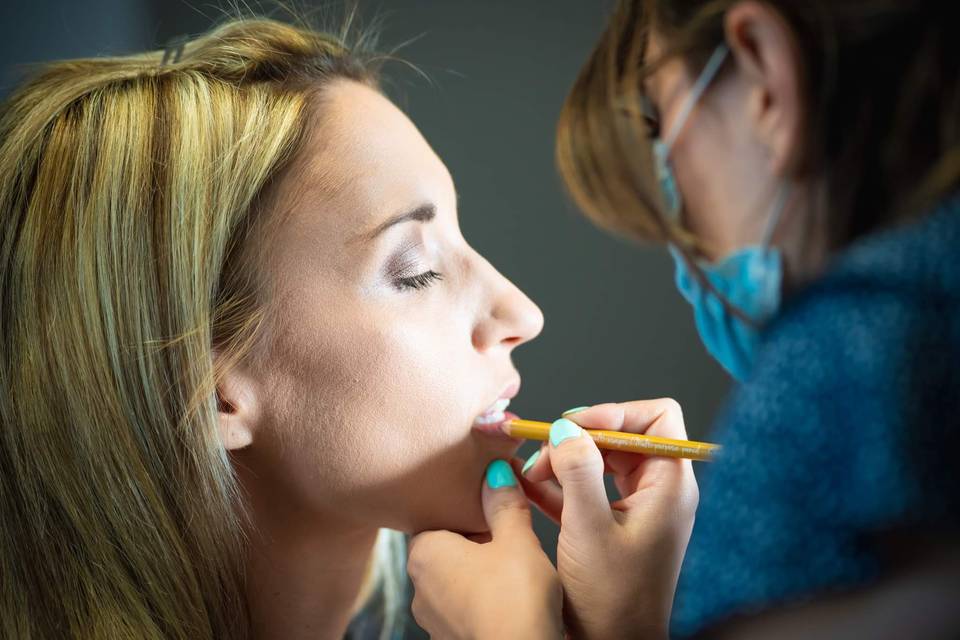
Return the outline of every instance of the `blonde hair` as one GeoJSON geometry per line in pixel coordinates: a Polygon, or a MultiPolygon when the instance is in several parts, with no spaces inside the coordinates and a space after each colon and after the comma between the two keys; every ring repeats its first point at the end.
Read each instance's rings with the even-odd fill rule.
{"type": "MultiPolygon", "coordinates": [[[[309,123],[311,97],[331,78],[347,78],[375,85],[374,60],[362,58],[362,46],[348,49],[343,38],[270,19],[235,19],[184,45],[180,58],[164,61],[161,51],[129,56],[65,61],[47,65],[5,103],[0,111],[0,513],[0,636],[22,638],[242,638],[248,635],[244,583],[244,511],[231,465],[218,435],[215,386],[223,371],[250,352],[267,319],[257,285],[254,229],[270,185],[298,152],[309,123]]],[[[387,584],[385,637],[396,623],[400,600],[397,536],[380,536],[372,576],[387,584]]]]}

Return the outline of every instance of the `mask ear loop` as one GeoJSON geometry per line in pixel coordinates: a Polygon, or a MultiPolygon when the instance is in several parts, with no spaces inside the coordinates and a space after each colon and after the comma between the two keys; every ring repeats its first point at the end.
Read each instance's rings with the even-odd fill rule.
{"type": "Polygon", "coordinates": [[[728,46],[722,42],[714,51],[681,107],[680,111],[663,142],[668,152],[673,146],[692,110],[715,76],[729,51],[728,46]]]}
{"type": "MultiPolygon", "coordinates": [[[[678,247],[693,275],[701,286],[705,287],[711,294],[719,300],[726,310],[746,323],[756,328],[760,328],[760,322],[747,314],[727,300],[725,296],[720,294],[698,266],[696,260],[692,258],[686,248],[678,247]]],[[[784,212],[792,187],[787,183],[783,183],[777,193],[772,207],[772,211],[763,231],[760,245],[765,250],[769,249],[773,235],[784,212]]]]}
{"type": "Polygon", "coordinates": [[[693,109],[717,74],[729,51],[727,44],[723,41],[714,50],[681,106],[678,114],[666,135],[658,142],[654,142],[653,151],[657,168],[657,179],[662,183],[669,182],[668,216],[672,223],[679,225],[682,214],[682,195],[676,185],[674,175],[669,163],[669,155],[672,148],[688,119],[693,109]]]}
{"type": "MultiPolygon", "coordinates": [[[[663,142],[668,153],[674,143],[694,106],[708,86],[724,61],[729,50],[726,44],[722,42],[712,54],[682,107],[678,116],[663,142]]],[[[691,257],[685,248],[681,248],[681,253],[692,267],[691,271],[701,286],[705,286],[710,293],[715,296],[730,313],[751,326],[759,327],[760,323],[727,300],[725,296],[720,294],[691,257]]],[[[773,210],[765,226],[761,239],[761,246],[766,250],[770,245],[771,240],[784,211],[790,190],[789,184],[784,184],[777,192],[773,206],[773,210]]]]}
{"type": "Polygon", "coordinates": [[[789,184],[783,184],[779,190],[776,196],[771,215],[766,224],[761,239],[761,246],[766,249],[770,246],[773,235],[782,216],[790,190],[789,184]]]}
{"type": "MultiPolygon", "coordinates": [[[[724,42],[718,45],[708,60],[704,68],[681,107],[678,116],[669,130],[666,137],[662,139],[664,147],[664,161],[680,133],[692,110],[708,87],[719,70],[729,51],[728,45],[724,42]]],[[[695,258],[691,255],[687,246],[679,245],[677,247],[687,263],[691,273],[701,286],[706,288],[731,314],[748,324],[756,326],[757,321],[729,302],[714,286],[699,267],[695,258]]]]}

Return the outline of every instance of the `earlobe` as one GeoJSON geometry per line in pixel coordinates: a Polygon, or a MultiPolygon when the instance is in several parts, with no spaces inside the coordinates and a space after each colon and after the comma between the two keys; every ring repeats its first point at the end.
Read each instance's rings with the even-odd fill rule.
{"type": "Polygon", "coordinates": [[[784,18],[768,4],[748,0],[734,5],[727,11],[724,21],[725,35],[738,68],[750,87],[747,105],[748,114],[759,141],[769,149],[772,173],[783,176],[796,164],[799,153],[800,132],[802,124],[801,85],[801,72],[799,52],[794,33],[784,18]]]}
{"type": "Polygon", "coordinates": [[[242,449],[252,444],[253,438],[250,430],[241,426],[225,426],[221,418],[221,439],[226,450],[231,451],[242,449]]]}
{"type": "Polygon", "coordinates": [[[253,443],[259,420],[259,412],[258,397],[253,380],[245,376],[243,372],[236,368],[223,375],[216,388],[218,424],[221,441],[225,449],[233,451],[248,447],[253,443]]]}

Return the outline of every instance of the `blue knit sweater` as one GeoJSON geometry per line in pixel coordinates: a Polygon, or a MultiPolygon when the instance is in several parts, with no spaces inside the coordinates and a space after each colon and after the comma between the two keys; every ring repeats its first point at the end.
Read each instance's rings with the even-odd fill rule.
{"type": "Polygon", "coordinates": [[[960,452],[960,196],[955,196],[915,223],[869,236],[847,250],[822,279],[794,297],[765,331],[752,377],[734,391],[712,435],[724,446],[721,459],[702,469],[700,510],[682,570],[671,629],[676,637],[691,636],[737,614],[747,614],[815,595],[864,585],[884,574],[884,559],[872,545],[878,534],[892,530],[949,532],[960,527],[960,475],[956,468],[960,452]]]}

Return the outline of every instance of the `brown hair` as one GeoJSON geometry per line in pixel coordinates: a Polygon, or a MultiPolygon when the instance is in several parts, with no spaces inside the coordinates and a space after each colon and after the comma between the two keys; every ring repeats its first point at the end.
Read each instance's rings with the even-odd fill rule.
{"type": "MultiPolygon", "coordinates": [[[[958,187],[960,180],[960,40],[956,33],[957,16],[954,3],[882,0],[766,0],[794,30],[804,64],[800,72],[805,102],[805,144],[796,167],[799,177],[816,188],[818,207],[808,226],[821,225],[830,251],[840,249],[867,232],[916,216],[958,187]]],[[[642,79],[666,60],[679,55],[693,76],[699,72],[711,52],[722,42],[725,11],[739,0],[620,0],[601,39],[578,76],[559,117],[556,153],[558,168],[575,203],[599,225],[647,241],[692,240],[665,219],[653,178],[648,136],[640,107],[642,79]],[[653,28],[666,40],[663,58],[643,64],[647,36],[653,28]]]]}
{"type": "Polygon", "coordinates": [[[14,638],[240,639],[248,635],[244,587],[243,509],[232,467],[219,437],[215,386],[225,367],[245,357],[262,331],[265,315],[257,280],[258,223],[269,186],[296,155],[310,125],[311,98],[336,77],[374,83],[374,62],[336,36],[270,19],[235,19],[185,44],[181,54],[165,60],[162,52],[57,62],[45,66],[0,107],[0,636],[14,638]]]}

